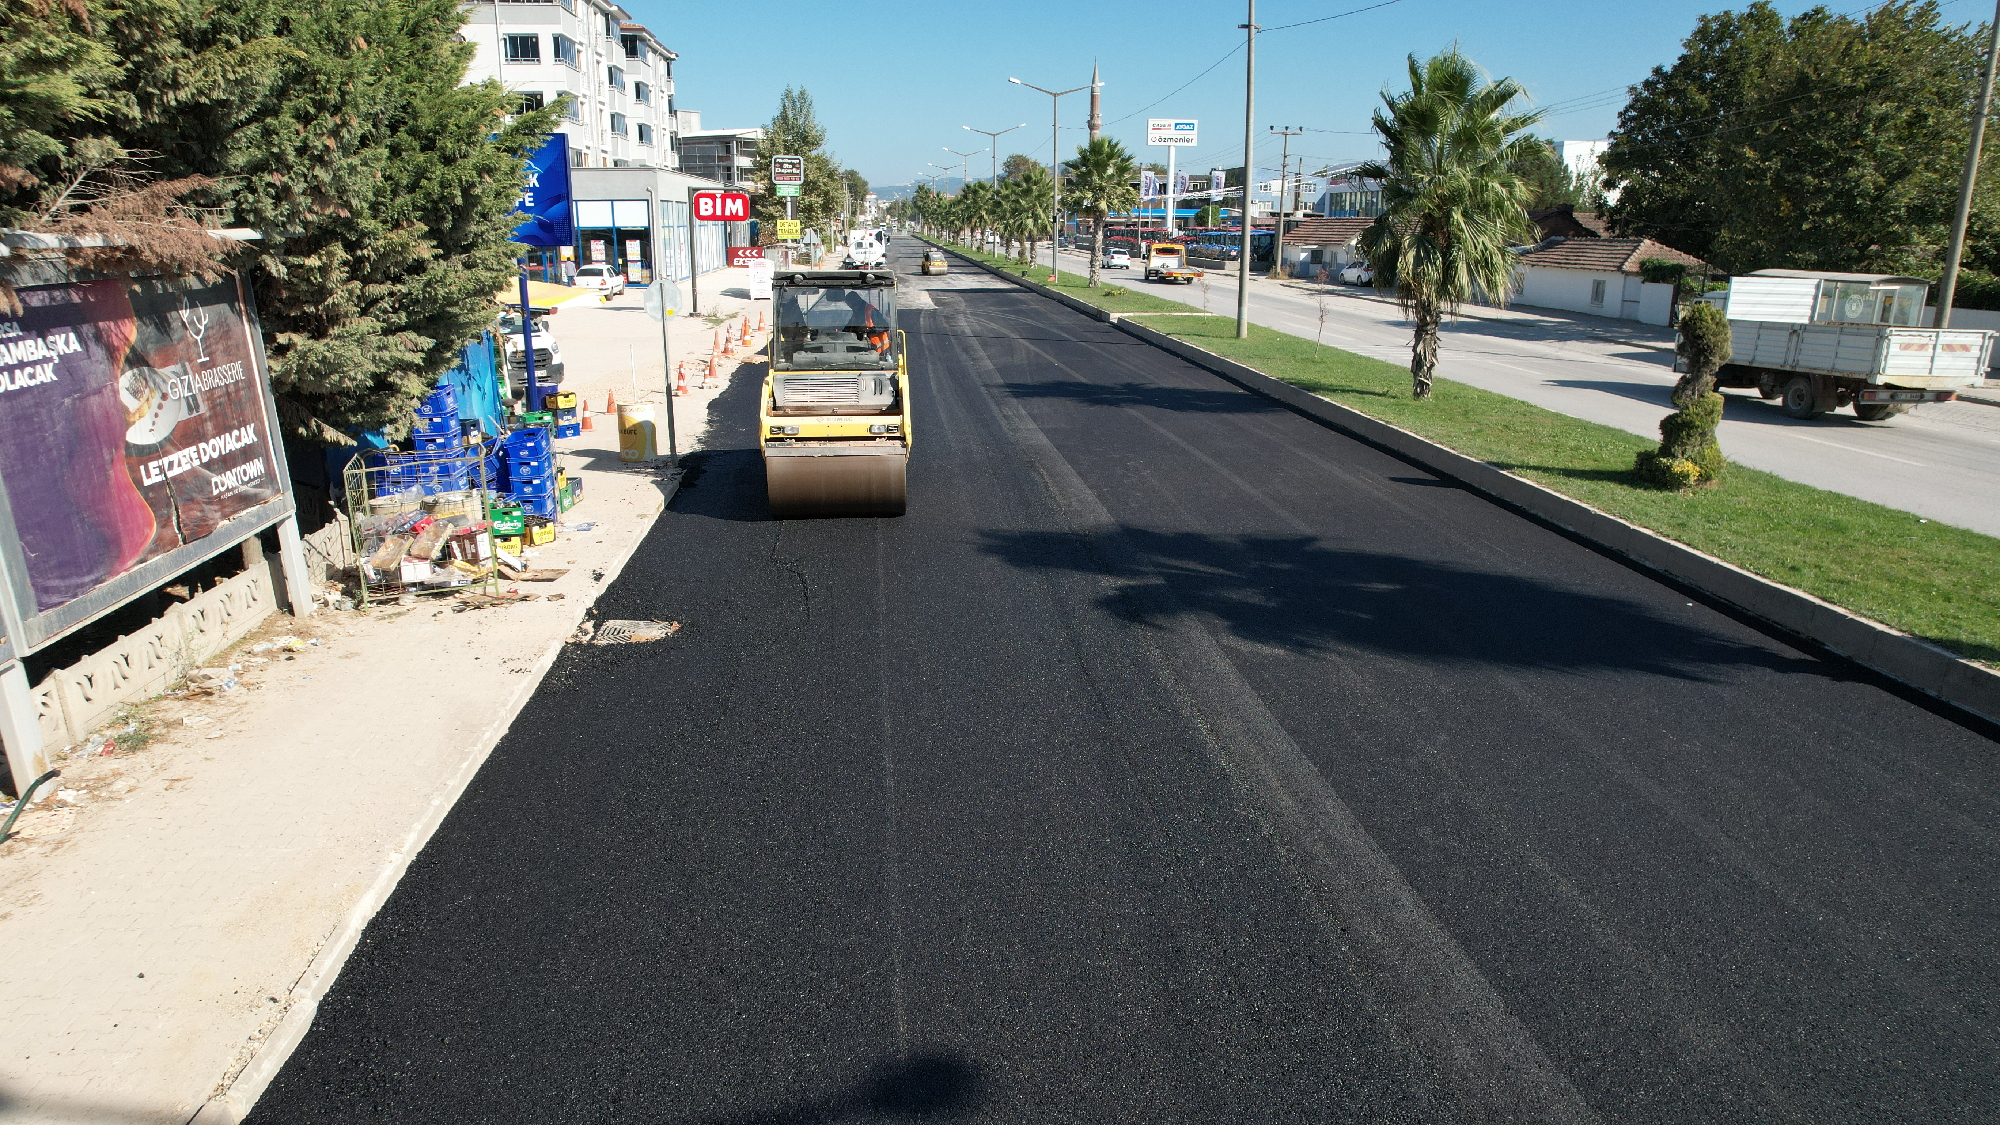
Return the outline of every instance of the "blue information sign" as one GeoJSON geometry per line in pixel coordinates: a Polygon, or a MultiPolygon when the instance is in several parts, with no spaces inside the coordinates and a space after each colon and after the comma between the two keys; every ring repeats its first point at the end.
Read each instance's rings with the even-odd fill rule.
{"type": "Polygon", "coordinates": [[[574,245],[574,225],[572,216],[570,167],[566,134],[558,133],[550,136],[540,150],[530,158],[526,171],[526,180],[516,212],[528,217],[510,236],[514,242],[537,247],[561,247],[574,245]]]}

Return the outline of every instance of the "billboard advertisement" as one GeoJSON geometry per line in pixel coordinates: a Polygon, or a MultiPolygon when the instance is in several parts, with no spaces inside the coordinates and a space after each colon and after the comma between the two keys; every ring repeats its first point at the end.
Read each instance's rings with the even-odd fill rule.
{"type": "Polygon", "coordinates": [[[526,169],[526,179],[516,211],[526,217],[509,238],[514,242],[537,247],[565,247],[574,245],[575,229],[571,211],[572,188],[567,134],[558,133],[550,136],[539,150],[531,156],[526,169]]]}
{"type": "Polygon", "coordinates": [[[1191,146],[1197,144],[1198,130],[1198,121],[1190,119],[1149,119],[1147,141],[1148,146],[1191,146]]]}
{"type": "Polygon", "coordinates": [[[31,642],[101,612],[93,595],[158,561],[181,568],[211,553],[199,544],[236,518],[265,508],[265,524],[290,511],[281,442],[271,429],[275,414],[254,313],[238,277],[205,284],[122,278],[17,287],[22,314],[0,320],[0,474],[16,541],[6,552],[23,619],[53,615],[31,642]]]}

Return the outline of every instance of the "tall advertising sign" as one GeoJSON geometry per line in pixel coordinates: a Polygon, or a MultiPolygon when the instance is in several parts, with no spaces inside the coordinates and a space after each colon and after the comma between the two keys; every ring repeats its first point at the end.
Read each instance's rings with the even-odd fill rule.
{"type": "Polygon", "coordinates": [[[1175,198],[1187,191],[1175,166],[1178,147],[1196,145],[1198,135],[1198,121],[1190,119],[1148,119],[1148,146],[1168,146],[1168,171],[1159,193],[1165,196],[1164,218],[1166,231],[1170,237],[1174,234],[1177,214],[1175,198]]]}
{"type": "Polygon", "coordinates": [[[510,237],[514,242],[537,247],[568,247],[574,245],[575,233],[571,204],[572,191],[567,134],[558,133],[550,136],[528,162],[526,179],[516,211],[526,217],[510,237]]]}
{"type": "Polygon", "coordinates": [[[17,287],[22,315],[0,319],[0,480],[12,526],[0,531],[13,588],[4,591],[25,626],[14,653],[34,647],[290,514],[292,506],[259,332],[243,282],[233,276],[208,284],[122,278],[17,287]]]}

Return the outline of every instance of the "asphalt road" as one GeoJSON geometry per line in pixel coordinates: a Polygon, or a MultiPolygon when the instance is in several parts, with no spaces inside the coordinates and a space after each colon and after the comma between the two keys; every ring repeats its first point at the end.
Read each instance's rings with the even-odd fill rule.
{"type": "MultiPolygon", "coordinates": [[[[1752,391],[1730,390],[1718,437],[1731,460],[1793,480],[2000,537],[2000,407],[1964,402],[1927,405],[1882,422],[1864,422],[1845,410],[1810,421],[1793,420],[1752,391]]],[[[1521,399],[1559,412],[1657,439],[1660,419],[1671,412],[1672,354],[1642,344],[1672,341],[1666,330],[1609,319],[1514,307],[1446,323],[1438,375],[1521,399]],[[1653,338],[1632,343],[1619,336],[1653,338]]],[[[1252,279],[1250,310],[1253,322],[1372,357],[1406,368],[1410,360],[1410,331],[1394,304],[1361,287],[1252,279]],[[1325,325],[1319,321],[1319,298],[1326,296],[1325,325]]],[[[1234,271],[1211,271],[1211,283],[1181,286],[1133,280],[1133,289],[1233,316],[1237,292],[1234,271]]],[[[1087,273],[1088,255],[1063,254],[1065,269],[1087,273]]],[[[1125,271],[1109,272],[1122,283],[1125,271]]]]}
{"type": "Polygon", "coordinates": [[[1996,742],[1839,664],[1789,646],[1548,530],[1068,311],[985,277],[952,276],[908,314],[917,423],[909,515],[895,520],[768,521],[753,433],[756,386],[747,374],[716,403],[718,444],[597,609],[605,617],[673,618],[683,633],[650,646],[570,647],[368,931],[252,1122],[1070,1123],[1991,1122],[1999,1113],[1996,742]]]}

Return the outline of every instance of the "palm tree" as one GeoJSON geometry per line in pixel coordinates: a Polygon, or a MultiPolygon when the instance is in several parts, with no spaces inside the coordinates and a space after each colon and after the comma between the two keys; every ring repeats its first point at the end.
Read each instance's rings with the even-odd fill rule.
{"type": "Polygon", "coordinates": [[[1068,182],[1063,201],[1065,208],[1092,219],[1092,250],[1088,271],[1088,285],[1092,288],[1099,286],[1105,221],[1111,212],[1132,210],[1138,204],[1138,195],[1130,182],[1140,174],[1136,162],[1122,145],[1109,137],[1099,136],[1078,147],[1074,158],[1068,165],[1068,182]]]}
{"type": "Polygon", "coordinates": [[[1025,266],[1032,255],[1032,240],[1049,225],[1049,211],[1052,185],[1047,170],[1034,166],[1004,181],[997,210],[1002,233],[1010,242],[1019,244],[1019,259],[1025,266]]]}
{"type": "Polygon", "coordinates": [[[963,210],[965,219],[973,230],[973,243],[977,249],[984,250],[984,231],[992,225],[994,205],[993,189],[985,181],[975,181],[965,185],[958,196],[959,204],[963,210]]]}
{"type": "Polygon", "coordinates": [[[1421,63],[1409,55],[1410,91],[1401,95],[1383,92],[1386,111],[1376,110],[1372,121],[1387,151],[1386,158],[1355,169],[1355,176],[1380,181],[1383,212],[1360,236],[1359,247],[1374,269],[1377,287],[1393,286],[1400,305],[1413,324],[1413,397],[1428,398],[1437,361],[1439,324],[1465,301],[1482,294],[1502,304],[1515,283],[1516,259],[1510,248],[1533,240],[1525,209],[1529,188],[1511,168],[1537,140],[1522,133],[1540,119],[1540,113],[1509,111],[1524,91],[1510,78],[1486,82],[1473,63],[1453,48],[1421,63]]]}

